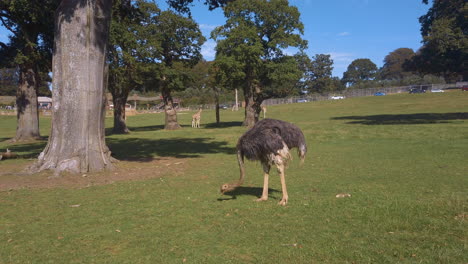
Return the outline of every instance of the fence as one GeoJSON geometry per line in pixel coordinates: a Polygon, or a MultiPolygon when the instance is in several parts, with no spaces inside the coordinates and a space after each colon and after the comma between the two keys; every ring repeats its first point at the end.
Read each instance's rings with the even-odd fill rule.
{"type": "MultiPolygon", "coordinates": [[[[410,90],[415,88],[431,90],[434,89],[443,89],[452,88],[456,87],[456,84],[431,84],[427,85],[416,85],[393,87],[366,88],[362,89],[348,89],[341,92],[330,93],[324,94],[314,94],[302,96],[296,96],[285,98],[273,98],[262,101],[264,105],[274,105],[295,103],[309,101],[320,101],[331,100],[333,96],[343,96],[346,98],[358,97],[371,96],[378,92],[382,92],[388,94],[408,93],[410,90]]],[[[215,104],[211,105],[204,105],[203,108],[206,109],[215,109],[215,104]]],[[[226,102],[222,104],[231,107],[236,103],[234,102],[226,102]]],[[[188,109],[191,110],[195,110],[199,108],[199,106],[189,106],[188,109]]]]}
{"type": "MultiPolygon", "coordinates": [[[[297,96],[285,98],[273,98],[262,101],[264,105],[274,105],[296,103],[308,101],[320,101],[331,100],[331,97],[339,95],[348,98],[355,97],[372,96],[379,91],[387,94],[408,93],[413,88],[425,89],[429,90],[436,89],[441,89],[458,88],[465,84],[466,83],[448,84],[415,85],[396,87],[382,87],[376,88],[354,89],[349,89],[342,92],[323,94],[314,94],[303,96],[297,96]]],[[[159,99],[159,97],[150,97],[152,98],[138,97],[134,96],[129,98],[128,100],[139,100],[146,101],[159,99]]],[[[0,107],[0,115],[16,115],[16,111],[1,109],[0,107]]],[[[182,108],[178,111],[191,110],[198,110],[201,105],[193,105],[191,106],[182,108]]],[[[222,103],[223,106],[229,109],[236,103],[232,101],[222,103]]],[[[215,104],[203,105],[203,109],[215,109],[215,104]]],[[[147,110],[137,109],[141,112],[156,113],[164,110],[155,111],[157,110],[147,110]]],[[[4,96],[0,96],[0,103],[4,99],[14,100],[15,97],[11,96],[8,97],[4,96]]],[[[50,115],[50,112],[41,112],[42,115],[50,115]]]]}

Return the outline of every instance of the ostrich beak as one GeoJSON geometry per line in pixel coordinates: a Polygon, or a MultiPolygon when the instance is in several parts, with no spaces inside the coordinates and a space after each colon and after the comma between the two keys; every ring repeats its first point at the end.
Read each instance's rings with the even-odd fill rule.
{"type": "Polygon", "coordinates": [[[220,192],[223,194],[228,191],[229,191],[229,185],[227,184],[223,184],[220,188],[220,192]]]}

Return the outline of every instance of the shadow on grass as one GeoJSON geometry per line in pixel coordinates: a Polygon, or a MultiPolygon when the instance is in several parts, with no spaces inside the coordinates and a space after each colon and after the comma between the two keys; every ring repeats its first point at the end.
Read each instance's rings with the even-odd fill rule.
{"type": "MultiPolygon", "coordinates": [[[[237,199],[237,196],[244,195],[255,196],[259,198],[262,194],[263,188],[261,187],[243,187],[241,186],[232,191],[224,193],[224,195],[232,196],[229,198],[219,198],[216,200],[220,201],[231,200],[237,199]]],[[[276,192],[281,192],[277,190],[269,188],[269,194],[276,192]]]]}
{"type": "Polygon", "coordinates": [[[0,143],[7,143],[13,138],[0,138],[0,143]]]}
{"type": "Polygon", "coordinates": [[[13,152],[17,154],[16,158],[21,159],[26,159],[37,158],[39,155],[44,149],[47,144],[47,137],[45,137],[39,141],[30,142],[26,143],[13,143],[7,147],[13,152]]]}
{"type": "MultiPolygon", "coordinates": [[[[155,156],[163,157],[190,158],[199,157],[205,154],[214,154],[218,153],[235,154],[235,149],[227,146],[228,141],[213,141],[213,138],[182,138],[160,139],[155,140],[151,139],[132,138],[124,139],[117,139],[107,138],[106,142],[112,152],[112,156],[119,160],[138,161],[151,161],[155,159],[155,156]]],[[[39,154],[43,151],[47,143],[47,137],[44,140],[25,143],[14,143],[5,147],[17,154],[17,159],[24,159],[37,158],[39,154]]]]}
{"type": "MultiPolygon", "coordinates": [[[[162,130],[164,129],[164,125],[154,125],[152,126],[148,126],[134,127],[128,126],[128,129],[130,130],[130,134],[132,132],[136,132],[153,131],[162,130]]],[[[119,133],[113,133],[113,128],[111,127],[105,129],[105,135],[107,136],[115,134],[121,134],[119,133]]]]}
{"type": "Polygon", "coordinates": [[[333,120],[356,120],[354,121],[347,122],[347,124],[353,124],[376,125],[395,125],[402,124],[402,125],[409,124],[407,125],[416,124],[429,124],[446,123],[450,123],[454,120],[464,120],[468,119],[468,112],[460,112],[458,113],[426,113],[406,114],[384,115],[355,116],[334,117],[333,120]]]}
{"type": "MultiPolygon", "coordinates": [[[[130,131],[130,133],[135,132],[144,132],[151,131],[164,130],[165,125],[154,125],[150,126],[144,126],[138,127],[128,126],[128,128],[130,131]]],[[[105,129],[105,135],[107,136],[117,134],[121,134],[119,133],[113,133],[113,128],[111,127],[105,129]]],[[[182,128],[191,128],[191,125],[179,124],[182,128]]]]}
{"type": "Polygon", "coordinates": [[[106,139],[107,144],[113,153],[113,157],[120,160],[139,161],[153,161],[155,156],[164,157],[187,158],[199,157],[205,154],[214,154],[219,153],[234,154],[235,150],[231,147],[227,147],[228,142],[224,141],[212,141],[213,138],[180,138],[158,139],[127,138],[129,139],[106,139]]]}
{"type": "Polygon", "coordinates": [[[238,121],[232,121],[230,122],[220,122],[219,124],[215,123],[209,123],[203,126],[206,128],[224,128],[237,127],[242,126],[242,122],[238,121]]]}
{"type": "Polygon", "coordinates": [[[153,126],[148,126],[134,127],[130,126],[128,127],[131,132],[136,132],[151,131],[162,130],[164,129],[164,125],[151,125],[153,126]]]}

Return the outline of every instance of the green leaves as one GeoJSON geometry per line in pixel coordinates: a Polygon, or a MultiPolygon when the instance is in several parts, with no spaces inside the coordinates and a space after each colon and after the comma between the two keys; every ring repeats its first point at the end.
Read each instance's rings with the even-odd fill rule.
{"type": "Polygon", "coordinates": [[[216,55],[217,79],[229,87],[246,87],[243,89],[255,89],[251,86],[256,85],[257,93],[261,93],[261,89],[270,90],[262,95],[264,96],[274,95],[273,87],[279,87],[285,83],[292,84],[302,77],[296,60],[284,54],[284,49],[291,47],[297,47],[300,51],[307,46],[307,42],[302,40],[303,26],[299,18],[300,14],[296,7],[292,6],[285,0],[238,0],[229,3],[224,9],[224,13],[227,19],[226,24],[215,29],[210,36],[217,42],[216,55]]]}
{"type": "Polygon", "coordinates": [[[160,41],[161,45],[159,51],[159,56],[161,56],[161,60],[165,62],[169,66],[174,61],[179,61],[191,66],[195,65],[202,57],[201,52],[201,47],[206,40],[203,36],[197,24],[193,19],[181,16],[171,11],[164,11],[159,15],[157,20],[154,25],[155,33],[154,37],[160,41]]]}
{"type": "Polygon", "coordinates": [[[349,65],[346,72],[344,72],[342,82],[352,85],[356,84],[360,82],[372,80],[375,76],[377,72],[377,66],[369,59],[356,59],[349,65]]]}
{"type": "MultiPolygon", "coordinates": [[[[466,17],[467,16],[468,4],[463,0],[453,0],[449,1],[439,0],[434,0],[431,7],[426,14],[419,18],[421,25],[421,31],[423,38],[423,46],[418,53],[412,60],[410,65],[413,70],[423,73],[430,73],[442,75],[449,81],[456,81],[466,70],[466,61],[468,61],[468,23],[466,17]]],[[[423,2],[428,4],[428,0],[423,2]]]]}
{"type": "Polygon", "coordinates": [[[0,3],[0,23],[13,34],[9,42],[4,45],[0,45],[0,61],[2,61],[3,66],[12,67],[23,64],[34,64],[42,68],[46,72],[50,67],[53,42],[53,26],[54,12],[58,6],[60,0],[26,1],[28,0],[2,0],[0,3]],[[10,62],[9,66],[4,64],[10,62]]]}
{"type": "Polygon", "coordinates": [[[183,88],[185,83],[188,79],[185,67],[190,67],[196,64],[202,58],[201,47],[205,40],[195,21],[190,18],[177,14],[171,11],[162,11],[152,2],[140,0],[129,6],[114,3],[113,19],[110,38],[110,45],[108,59],[111,64],[111,74],[115,75],[115,83],[110,78],[110,89],[125,89],[130,90],[145,87],[155,88],[161,84],[160,79],[164,76],[168,82],[168,87],[175,89],[183,88]]]}
{"type": "Polygon", "coordinates": [[[415,54],[413,50],[409,48],[399,48],[389,53],[384,59],[384,65],[380,71],[379,78],[383,80],[400,80],[407,76],[408,76],[412,73],[408,71],[404,68],[404,64],[408,63],[415,54]]]}

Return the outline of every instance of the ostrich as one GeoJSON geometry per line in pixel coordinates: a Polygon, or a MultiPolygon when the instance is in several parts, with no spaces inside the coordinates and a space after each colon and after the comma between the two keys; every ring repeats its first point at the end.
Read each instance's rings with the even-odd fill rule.
{"type": "Polygon", "coordinates": [[[258,122],[249,130],[240,137],[237,144],[237,157],[240,170],[240,177],[238,183],[228,184],[221,185],[221,193],[232,191],[243,184],[245,175],[244,162],[244,157],[252,161],[260,161],[262,165],[264,173],[264,180],[262,196],[256,201],[266,201],[268,198],[268,185],[269,173],[271,165],[275,165],[280,176],[283,196],[279,203],[281,205],[286,205],[288,201],[288,197],[285,180],[285,167],[291,158],[290,149],[294,148],[298,148],[298,154],[301,160],[301,164],[303,163],[307,150],[305,139],[301,130],[296,126],[290,123],[284,121],[272,119],[263,119],[258,122]]]}

